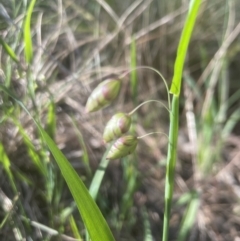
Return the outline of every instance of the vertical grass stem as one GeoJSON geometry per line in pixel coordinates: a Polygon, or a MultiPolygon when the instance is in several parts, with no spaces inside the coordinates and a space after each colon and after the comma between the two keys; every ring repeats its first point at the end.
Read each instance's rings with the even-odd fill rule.
{"type": "Polygon", "coordinates": [[[177,145],[178,135],[178,131],[179,109],[179,96],[174,95],[172,101],[172,111],[170,114],[170,126],[169,135],[168,154],[166,171],[165,188],[165,202],[164,215],[163,236],[163,241],[167,241],[168,239],[169,223],[171,207],[172,198],[174,185],[174,174],[176,162],[177,145]]]}
{"type": "Polygon", "coordinates": [[[179,99],[181,88],[182,77],[185,60],[188,47],[197,16],[201,0],[191,0],[189,4],[189,10],[185,21],[177,51],[177,55],[174,66],[174,73],[170,91],[173,94],[172,105],[170,116],[169,144],[168,148],[167,165],[166,169],[165,190],[165,206],[164,213],[163,236],[162,241],[168,241],[169,223],[174,184],[174,174],[176,162],[177,145],[178,135],[178,130],[179,108],[179,99]]]}

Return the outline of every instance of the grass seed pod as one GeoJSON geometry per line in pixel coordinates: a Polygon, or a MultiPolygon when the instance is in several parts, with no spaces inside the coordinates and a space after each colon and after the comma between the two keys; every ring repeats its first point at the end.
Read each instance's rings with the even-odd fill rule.
{"type": "Polygon", "coordinates": [[[106,143],[111,141],[121,136],[128,131],[131,125],[131,118],[128,114],[124,113],[117,113],[109,120],[104,130],[103,139],[106,143]]]}
{"type": "Polygon", "coordinates": [[[109,105],[117,96],[120,90],[121,85],[121,81],[119,80],[105,80],[96,87],[91,94],[88,99],[86,105],[86,109],[85,107],[86,112],[93,112],[101,109],[109,105]]]}
{"type": "Polygon", "coordinates": [[[112,146],[107,156],[107,159],[112,160],[124,157],[132,153],[133,153],[137,146],[138,142],[138,138],[135,136],[131,135],[127,135],[127,136],[120,137],[120,138],[116,140],[114,144],[112,146]]]}

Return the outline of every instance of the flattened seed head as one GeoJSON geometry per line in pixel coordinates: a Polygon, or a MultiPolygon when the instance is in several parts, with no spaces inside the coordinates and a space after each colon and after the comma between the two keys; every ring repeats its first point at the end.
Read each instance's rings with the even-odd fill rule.
{"type": "Polygon", "coordinates": [[[103,138],[106,143],[111,141],[121,136],[128,131],[131,125],[131,118],[128,114],[124,113],[117,113],[110,119],[106,126],[104,131],[103,138]]]}
{"type": "Polygon", "coordinates": [[[96,87],[91,94],[88,99],[86,105],[86,109],[85,107],[86,112],[93,112],[101,109],[109,105],[117,96],[120,90],[121,86],[121,81],[119,80],[105,80],[96,87]]]}
{"type": "Polygon", "coordinates": [[[138,138],[136,136],[130,135],[126,135],[128,136],[124,136],[116,140],[114,144],[112,146],[107,156],[107,159],[112,160],[124,157],[132,153],[133,153],[137,146],[138,142],[138,138]]]}

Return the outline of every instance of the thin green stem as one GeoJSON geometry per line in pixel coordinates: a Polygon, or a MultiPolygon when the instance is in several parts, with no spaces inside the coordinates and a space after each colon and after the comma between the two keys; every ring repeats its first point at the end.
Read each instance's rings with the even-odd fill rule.
{"type": "Polygon", "coordinates": [[[173,96],[172,103],[172,111],[170,115],[170,120],[169,141],[168,147],[167,164],[166,170],[165,189],[165,201],[164,218],[163,233],[163,237],[162,241],[167,241],[168,239],[169,224],[171,207],[172,198],[174,185],[174,174],[176,162],[177,143],[178,137],[178,131],[179,109],[179,97],[177,96],[173,96]]]}
{"type": "Polygon", "coordinates": [[[126,72],[121,76],[120,75],[120,79],[124,77],[133,71],[140,69],[146,69],[151,70],[155,72],[160,76],[163,81],[167,91],[168,97],[168,102],[169,108],[170,110],[171,104],[170,94],[166,79],[163,76],[160,72],[160,71],[157,70],[151,67],[147,66],[139,66],[126,72]]]}
{"type": "Polygon", "coordinates": [[[110,160],[106,158],[110,149],[111,149],[112,143],[107,147],[107,148],[101,160],[97,170],[96,171],[92,180],[89,190],[89,192],[93,199],[96,200],[98,193],[99,190],[105,173],[105,171],[108,165],[109,161],[110,160]]]}
{"type": "MultiPolygon", "coordinates": [[[[93,199],[94,200],[96,200],[100,187],[102,183],[103,178],[105,174],[106,169],[109,163],[109,159],[106,158],[110,149],[111,149],[112,144],[113,143],[109,144],[101,160],[97,170],[96,171],[93,178],[89,188],[89,192],[93,199]]],[[[89,241],[90,239],[90,237],[88,232],[86,229],[86,240],[89,241]]]]}
{"type": "Polygon", "coordinates": [[[146,100],[148,101],[144,101],[144,102],[140,104],[130,112],[127,114],[130,116],[136,112],[140,107],[150,102],[156,102],[160,104],[169,112],[170,112],[170,111],[167,106],[162,103],[161,101],[155,100],[146,100]]]}
{"type": "Polygon", "coordinates": [[[152,133],[148,133],[139,137],[137,137],[137,139],[141,139],[149,135],[156,134],[161,134],[167,137],[168,141],[169,139],[169,138],[167,134],[163,132],[150,132],[152,133]]]}
{"type": "Polygon", "coordinates": [[[185,60],[188,47],[189,43],[197,16],[201,0],[191,0],[189,5],[189,9],[188,13],[181,36],[180,41],[178,45],[177,55],[174,66],[174,74],[171,86],[170,91],[173,95],[170,117],[169,142],[168,147],[167,164],[166,168],[165,189],[165,206],[164,213],[163,236],[162,241],[168,241],[169,224],[171,207],[174,185],[174,175],[176,163],[177,143],[178,136],[179,106],[179,99],[181,88],[182,77],[185,60]]]}

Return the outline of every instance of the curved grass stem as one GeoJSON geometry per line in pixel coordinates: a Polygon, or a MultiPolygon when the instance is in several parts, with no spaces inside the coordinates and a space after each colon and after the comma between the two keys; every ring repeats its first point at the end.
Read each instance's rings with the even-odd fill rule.
{"type": "Polygon", "coordinates": [[[151,132],[146,134],[145,134],[141,136],[137,137],[137,139],[141,139],[147,136],[154,134],[161,134],[165,136],[165,138],[166,136],[169,141],[169,138],[167,134],[163,132],[151,132]]]}
{"type": "Polygon", "coordinates": [[[130,112],[127,114],[130,116],[134,113],[142,106],[150,102],[156,102],[160,104],[169,112],[170,112],[170,111],[167,106],[162,103],[161,101],[155,100],[146,100],[148,101],[144,101],[144,102],[140,104],[130,112]]]}
{"type": "Polygon", "coordinates": [[[165,87],[167,91],[168,98],[168,102],[169,108],[167,109],[170,109],[171,105],[170,92],[168,87],[167,82],[166,80],[160,72],[161,71],[159,71],[154,68],[147,66],[139,66],[137,67],[132,69],[124,73],[120,78],[123,78],[124,77],[133,71],[140,69],[146,69],[151,70],[158,74],[160,76],[164,83],[165,87]]]}

